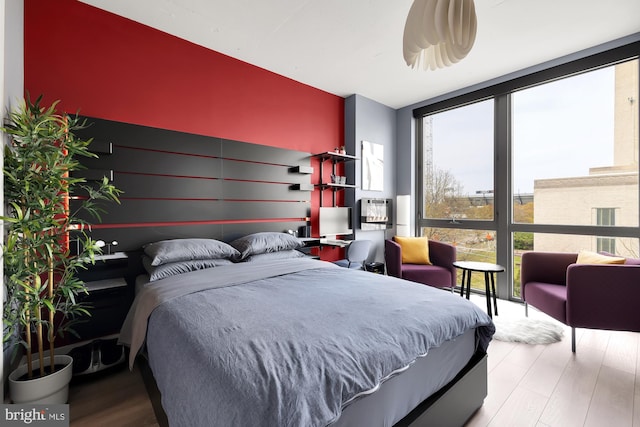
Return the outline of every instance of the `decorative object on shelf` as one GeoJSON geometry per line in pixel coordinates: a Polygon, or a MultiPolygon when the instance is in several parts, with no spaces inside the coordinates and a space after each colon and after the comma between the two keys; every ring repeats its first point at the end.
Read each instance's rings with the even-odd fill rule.
{"type": "Polygon", "coordinates": [[[362,140],[362,156],[363,160],[362,165],[362,190],[379,191],[383,191],[384,185],[384,149],[383,145],[362,140]]]}
{"type": "Polygon", "coordinates": [[[112,248],[118,245],[118,241],[114,240],[109,243],[105,243],[103,240],[99,240],[95,242],[95,247],[99,248],[100,252],[104,254],[105,253],[103,248],[106,246],[107,250],[106,249],[106,254],[109,255],[112,253],[112,248]]]}
{"type": "Polygon", "coordinates": [[[58,361],[69,360],[56,355],[54,342],[57,334],[68,331],[79,315],[88,314],[87,308],[76,301],[76,295],[87,292],[83,282],[77,278],[76,271],[93,262],[96,253],[101,252],[86,232],[90,225],[78,218],[79,212],[86,212],[99,220],[102,210],[96,202],[111,201],[118,202],[119,191],[105,178],[98,182],[88,183],[85,179],[71,174],[81,167],[78,161],[78,156],[97,157],[87,149],[92,140],[79,140],[73,132],[86,126],[85,122],[64,113],[56,113],[57,101],[48,107],[40,107],[41,96],[33,103],[28,99],[9,115],[8,122],[1,130],[10,137],[4,151],[4,199],[7,207],[5,216],[1,217],[5,228],[3,251],[5,286],[5,301],[3,309],[3,348],[14,350],[13,356],[19,356],[18,349],[22,346],[25,350],[26,366],[18,369],[25,375],[12,374],[11,397],[18,396],[22,403],[66,403],[70,368],[58,367],[58,361]],[[32,400],[15,390],[15,384],[37,382],[50,376],[61,376],[62,390],[53,390],[46,396],[35,396],[32,400]],[[81,252],[76,255],[69,255],[69,233],[71,229],[84,240],[81,252]],[[70,194],[78,201],[77,209],[69,211],[70,194]],[[48,343],[49,359],[45,358],[45,339],[48,343]],[[33,361],[33,352],[37,347],[38,361],[33,361]],[[38,343],[31,343],[34,336],[38,343]]]}
{"type": "Polygon", "coordinates": [[[477,28],[477,21],[474,0],[414,0],[408,14],[404,29],[403,42],[403,54],[406,64],[414,69],[420,66],[425,70],[429,69],[433,70],[446,67],[458,62],[469,53],[475,41],[477,28]]]}
{"type": "Polygon", "coordinates": [[[344,155],[346,155],[346,151],[344,146],[341,146],[339,150],[339,154],[344,155]]]}

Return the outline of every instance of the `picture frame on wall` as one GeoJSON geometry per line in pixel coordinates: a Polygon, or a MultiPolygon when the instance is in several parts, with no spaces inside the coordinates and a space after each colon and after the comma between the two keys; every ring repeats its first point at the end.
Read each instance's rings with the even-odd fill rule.
{"type": "Polygon", "coordinates": [[[382,144],[378,144],[363,140],[362,143],[362,189],[372,191],[384,191],[384,147],[382,144]]]}

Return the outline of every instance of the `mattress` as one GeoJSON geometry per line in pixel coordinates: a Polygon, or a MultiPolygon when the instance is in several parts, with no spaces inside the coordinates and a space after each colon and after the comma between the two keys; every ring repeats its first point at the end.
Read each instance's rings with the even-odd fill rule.
{"type": "MultiPolygon", "coordinates": [[[[229,266],[185,274],[180,277],[142,286],[126,322],[131,328],[133,313],[146,312],[134,330],[144,331],[150,366],[162,395],[163,406],[172,426],[222,425],[336,425],[392,425],[425,398],[451,380],[467,363],[478,348],[485,349],[494,330],[489,316],[466,300],[444,291],[385,276],[338,268],[329,263],[309,260],[295,260],[257,266],[229,266]],[[151,304],[138,300],[152,288],[151,304]]],[[[131,344],[132,333],[126,325],[120,338],[131,344]]],[[[143,343],[132,345],[133,358],[143,343]]]]}
{"type": "Polygon", "coordinates": [[[425,356],[419,358],[406,370],[390,378],[381,384],[379,388],[369,394],[365,395],[343,408],[342,412],[338,420],[331,424],[331,427],[377,427],[392,426],[406,416],[420,403],[454,379],[459,372],[468,364],[475,352],[476,348],[475,329],[470,329],[462,335],[456,338],[445,342],[439,347],[433,349],[425,356]]]}

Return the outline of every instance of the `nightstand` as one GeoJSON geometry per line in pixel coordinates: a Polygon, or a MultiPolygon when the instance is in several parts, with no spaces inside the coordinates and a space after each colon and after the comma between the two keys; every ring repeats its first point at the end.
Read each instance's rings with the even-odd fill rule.
{"type": "Polygon", "coordinates": [[[130,258],[126,252],[117,252],[112,254],[97,256],[95,264],[87,266],[87,269],[78,271],[78,277],[85,282],[88,293],[79,295],[78,300],[88,306],[88,310],[91,316],[84,316],[72,327],[78,336],[65,335],[66,341],[65,351],[74,358],[73,375],[78,375],[96,372],[121,363],[126,360],[124,347],[117,344],[119,333],[133,300],[133,269],[130,258]]]}

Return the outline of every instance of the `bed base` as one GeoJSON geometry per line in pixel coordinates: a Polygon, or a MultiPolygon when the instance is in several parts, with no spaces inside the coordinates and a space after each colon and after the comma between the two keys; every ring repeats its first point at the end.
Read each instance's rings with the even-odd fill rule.
{"type": "MultiPolygon", "coordinates": [[[[393,426],[396,427],[424,427],[428,426],[451,427],[462,427],[482,405],[487,394],[487,355],[483,352],[477,352],[461,372],[448,384],[424,401],[405,417],[393,426]]],[[[161,395],[145,356],[140,356],[137,360],[159,427],[169,427],[168,419],[161,404],[161,395]]]]}
{"type": "Polygon", "coordinates": [[[459,427],[464,425],[483,404],[488,391],[487,382],[487,356],[485,352],[477,352],[461,372],[450,382],[419,405],[405,417],[393,426],[396,427],[424,427],[428,426],[451,427],[459,427]]]}

